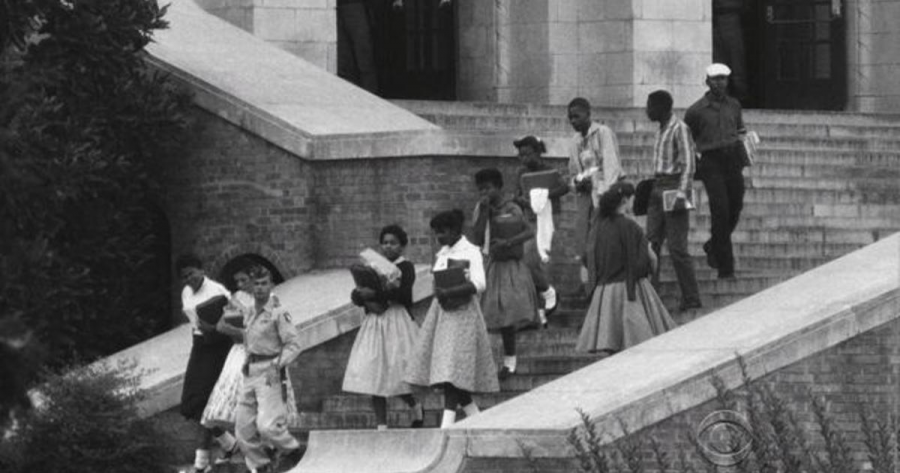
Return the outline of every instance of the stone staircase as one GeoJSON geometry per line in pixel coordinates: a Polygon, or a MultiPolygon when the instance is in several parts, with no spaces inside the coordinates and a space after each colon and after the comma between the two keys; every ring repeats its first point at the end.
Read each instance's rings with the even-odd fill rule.
{"type": "MultiPolygon", "coordinates": [[[[746,111],[747,127],[758,132],[762,139],[758,160],[747,174],[748,188],[741,222],[733,238],[738,271],[735,281],[720,281],[706,265],[701,245],[708,238],[709,216],[702,185],[696,181],[698,210],[692,213],[690,243],[705,308],[676,314],[679,292],[670,263],[664,251],[659,294],[681,325],[873,242],[900,229],[900,117],[826,113],[746,111]]],[[[415,102],[396,103],[447,129],[470,137],[473,141],[507,139],[509,156],[513,156],[512,138],[528,134],[539,134],[549,145],[548,159],[564,167],[566,138],[571,134],[564,107],[554,106],[415,102]]],[[[551,318],[551,328],[519,333],[519,373],[501,383],[501,393],[477,396],[478,405],[488,408],[598,360],[596,356],[575,355],[573,349],[583,317],[585,300],[571,294],[563,299],[560,310],[551,318]]],[[[648,175],[654,125],[648,122],[640,109],[595,111],[595,119],[603,120],[617,132],[625,171],[636,180],[648,175]]],[[[374,417],[368,397],[336,393],[325,400],[320,412],[303,412],[299,433],[322,429],[374,429],[374,417]]],[[[426,426],[438,426],[442,400],[437,393],[419,392],[426,406],[426,426]]],[[[389,402],[389,423],[393,426],[407,426],[411,420],[404,404],[395,398],[389,402]]],[[[500,338],[495,336],[495,355],[500,359],[500,338]]]]}

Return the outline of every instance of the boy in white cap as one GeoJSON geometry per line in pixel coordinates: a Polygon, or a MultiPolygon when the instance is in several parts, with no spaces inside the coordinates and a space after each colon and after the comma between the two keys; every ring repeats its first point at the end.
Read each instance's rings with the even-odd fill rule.
{"type": "Polygon", "coordinates": [[[745,151],[740,138],[746,131],[743,121],[741,104],[727,94],[728,81],[731,70],[724,64],[714,63],[706,68],[706,83],[710,90],[687,110],[684,120],[691,130],[697,150],[701,156],[697,169],[697,176],[703,182],[708,198],[711,217],[711,238],[703,246],[709,266],[718,269],[719,279],[734,279],[734,260],[731,236],[739,220],[745,192],[742,170],[746,163],[745,151]]]}

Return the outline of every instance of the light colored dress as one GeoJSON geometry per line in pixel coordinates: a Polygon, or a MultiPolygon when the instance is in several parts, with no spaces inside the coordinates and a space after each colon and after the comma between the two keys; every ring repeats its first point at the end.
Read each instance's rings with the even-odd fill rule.
{"type": "Polygon", "coordinates": [[[395,290],[388,291],[389,306],[383,314],[365,313],[350,354],[342,386],[343,391],[375,396],[390,397],[411,393],[412,389],[403,379],[407,363],[412,355],[413,347],[419,336],[419,327],[412,319],[407,309],[407,305],[412,303],[412,290],[415,279],[415,269],[412,263],[401,258],[394,262],[401,270],[400,287],[395,290]]]}
{"type": "MultiPolygon", "coordinates": [[[[442,308],[437,300],[433,300],[421,329],[421,335],[416,344],[406,372],[405,380],[412,385],[432,386],[448,383],[459,389],[479,393],[500,391],[496,366],[493,359],[490,340],[476,294],[470,298],[468,303],[455,310],[447,311],[442,308]]],[[[445,246],[437,254],[433,271],[446,269],[448,259],[469,261],[469,278],[480,295],[485,289],[485,276],[480,249],[463,237],[451,247],[445,246]]]]}

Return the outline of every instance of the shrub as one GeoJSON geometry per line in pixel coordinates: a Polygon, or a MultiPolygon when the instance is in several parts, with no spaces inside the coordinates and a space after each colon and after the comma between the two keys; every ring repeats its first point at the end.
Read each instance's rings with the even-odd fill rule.
{"type": "Polygon", "coordinates": [[[0,3],[0,105],[0,317],[16,316],[27,323],[48,351],[47,363],[58,367],[111,354],[166,329],[171,316],[169,255],[160,208],[161,194],[155,178],[162,158],[178,154],[187,141],[189,97],[163,76],[149,71],[141,55],[154,30],[166,27],[164,11],[155,0],[29,0],[0,3]]]}
{"type": "Polygon", "coordinates": [[[151,421],[139,417],[136,404],[145,395],[138,387],[140,373],[135,371],[133,364],[124,364],[113,368],[103,365],[80,368],[63,375],[51,375],[42,386],[40,405],[23,416],[17,429],[1,453],[0,463],[10,472],[98,473],[159,473],[172,464],[164,438],[151,421]]]}

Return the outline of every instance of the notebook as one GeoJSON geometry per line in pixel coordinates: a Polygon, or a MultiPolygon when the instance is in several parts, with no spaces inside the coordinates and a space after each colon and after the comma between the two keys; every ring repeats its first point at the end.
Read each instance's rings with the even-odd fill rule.
{"type": "Polygon", "coordinates": [[[197,305],[195,309],[197,314],[198,318],[209,324],[213,325],[217,324],[219,320],[223,315],[225,306],[228,305],[229,301],[227,297],[223,295],[218,295],[202,303],[197,305]]]}
{"type": "Polygon", "coordinates": [[[548,170],[525,173],[521,175],[521,186],[526,194],[531,190],[537,188],[552,189],[559,185],[560,176],[558,171],[554,169],[552,170],[548,170]]]}
{"type": "MultiPolygon", "coordinates": [[[[674,210],[675,200],[676,202],[678,190],[667,190],[662,193],[663,204],[663,208],[665,212],[670,212],[674,210]]],[[[691,195],[690,191],[689,191],[685,200],[685,210],[692,210],[696,208],[691,200],[691,195]]]]}

